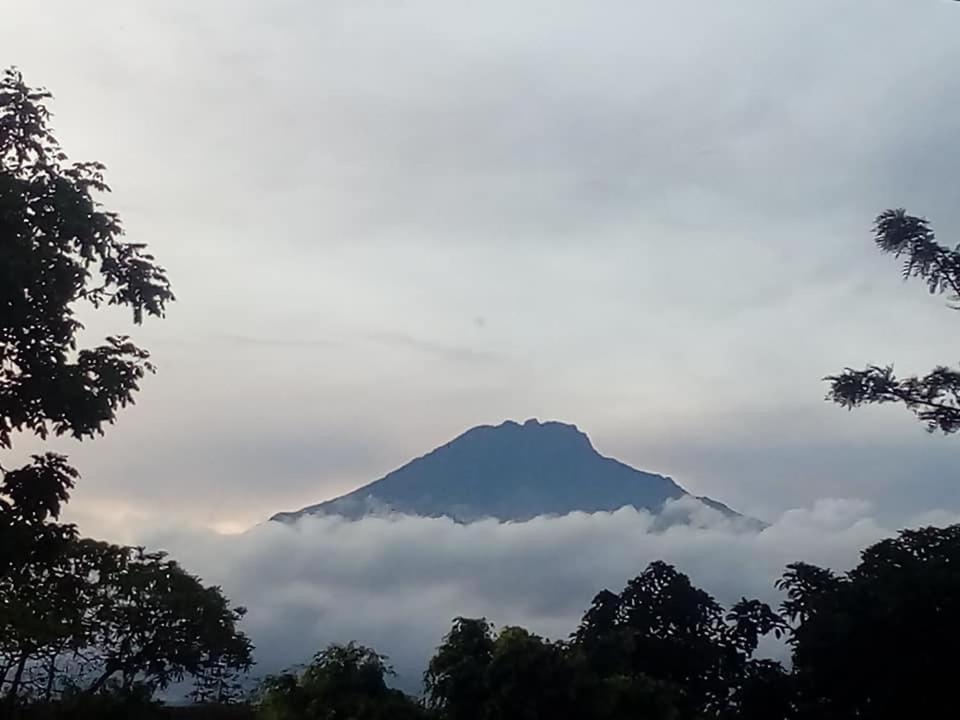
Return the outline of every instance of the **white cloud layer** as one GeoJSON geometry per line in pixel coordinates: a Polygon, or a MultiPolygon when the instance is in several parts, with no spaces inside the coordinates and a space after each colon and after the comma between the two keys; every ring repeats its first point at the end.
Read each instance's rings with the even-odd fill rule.
{"type": "MultiPolygon", "coordinates": [[[[578,514],[514,524],[487,522],[459,525],[447,520],[404,517],[347,522],[334,518],[308,519],[295,526],[268,523],[235,537],[184,529],[147,531],[140,540],[166,549],[207,581],[221,584],[233,601],[250,609],[244,626],[257,645],[258,673],[271,672],[302,661],[329,642],[358,640],[390,656],[399,674],[398,683],[407,690],[417,690],[426,661],[456,615],[487,617],[498,626],[520,624],[555,639],[569,635],[595,593],[604,587],[618,591],[650,562],[661,558],[675,565],[727,606],[744,596],[780,603],[773,584],[788,563],[801,560],[845,571],[854,565],[862,548],[898,530],[876,521],[868,502],[825,498],[809,508],[788,511],[761,533],[746,532],[711,512],[697,518],[695,526],[676,526],[658,533],[652,516],[629,509],[605,514],[578,514]]],[[[960,517],[939,513],[912,519],[911,525],[960,523],[960,517]]]]}

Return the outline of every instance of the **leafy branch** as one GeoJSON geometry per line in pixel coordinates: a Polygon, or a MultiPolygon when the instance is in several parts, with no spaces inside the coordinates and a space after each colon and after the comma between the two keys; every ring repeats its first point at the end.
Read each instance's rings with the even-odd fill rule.
{"type": "MultiPolygon", "coordinates": [[[[847,367],[842,373],[824,378],[830,385],[826,399],[849,409],[868,404],[901,403],[924,423],[929,432],[956,433],[960,428],[960,371],[940,365],[924,376],[896,377],[892,366],[871,365],[861,371],[847,367]]],[[[904,280],[914,277],[924,280],[930,294],[947,294],[950,308],[960,310],[960,246],[952,248],[939,244],[926,218],[909,215],[904,209],[886,210],[878,216],[874,225],[874,241],[881,251],[903,259],[902,273],[904,280]]]]}

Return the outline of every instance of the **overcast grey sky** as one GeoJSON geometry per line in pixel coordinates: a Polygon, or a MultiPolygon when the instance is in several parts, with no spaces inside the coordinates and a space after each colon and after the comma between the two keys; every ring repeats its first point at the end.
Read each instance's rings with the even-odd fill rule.
{"type": "MultiPolygon", "coordinates": [[[[903,410],[889,407],[848,414],[823,402],[821,377],[846,365],[895,362],[902,372],[954,361],[960,317],[915,284],[902,284],[894,261],[875,252],[868,231],[877,211],[897,205],[928,216],[948,243],[960,237],[960,6],[945,0],[741,0],[725,2],[307,2],[303,0],[100,0],[94,3],[45,0],[10,4],[0,28],[0,64],[18,64],[29,80],[55,92],[55,127],[72,158],[103,160],[130,238],[146,242],[169,270],[179,299],[166,319],[134,331],[161,369],[104,439],[64,446],[84,473],[71,510],[90,534],[119,533],[161,520],[235,530],[363,484],[475,424],[536,417],[577,423],[601,451],[763,518],[828,497],[868,499],[894,526],[919,511],[960,511],[959,440],[926,435],[903,410]]],[[[88,322],[92,337],[125,330],[126,317],[102,313],[88,322]]]]}

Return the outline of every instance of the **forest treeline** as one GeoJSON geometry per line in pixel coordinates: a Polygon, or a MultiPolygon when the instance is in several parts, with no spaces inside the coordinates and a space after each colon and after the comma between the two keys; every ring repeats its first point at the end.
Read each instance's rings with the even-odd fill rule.
{"type": "MultiPolygon", "coordinates": [[[[115,568],[138,577],[115,582],[132,593],[65,594],[64,601],[92,601],[83,611],[53,605],[47,593],[19,596],[29,627],[18,627],[5,616],[1,671],[28,655],[27,667],[15,690],[8,672],[2,689],[7,700],[16,692],[9,716],[23,719],[117,717],[285,720],[566,720],[811,720],[934,717],[954,700],[954,646],[960,639],[960,526],[904,531],[865,550],[857,567],[842,575],[804,562],[789,565],[778,583],[784,601],[777,607],[746,598],[726,609],[675,567],[654,561],[619,592],[599,591],[567,639],[549,640],[521,627],[494,628],[485,618],[456,618],[429,662],[419,697],[392,688],[389,659],[359,644],[331,645],[302,667],[255,682],[244,674],[250,669],[249,644],[232,630],[236,618],[217,591],[207,590],[166,559],[146,554],[116,558],[116,548],[91,544],[90,566],[72,565],[78,581],[100,582],[93,567],[115,568]],[[190,694],[192,706],[163,706],[156,697],[161,689],[190,694]],[[88,635],[69,635],[66,628],[87,629],[88,635]]],[[[32,576],[44,584],[53,578],[32,576]]]]}
{"type": "MultiPolygon", "coordinates": [[[[4,454],[0,463],[0,718],[260,718],[264,720],[370,720],[416,718],[443,720],[524,720],[582,718],[601,720],[877,720],[954,716],[954,658],[960,631],[960,527],[911,529],[865,550],[858,566],[844,575],[800,562],[787,567],[778,585],[784,599],[778,608],[747,598],[725,609],[677,569],[655,561],[617,593],[601,590],[568,638],[548,640],[520,627],[495,628],[483,618],[456,618],[427,666],[421,696],[411,697],[391,687],[388,658],[357,644],[328,646],[301,668],[253,682],[253,645],[240,628],[245,611],[164,554],[85,538],[60,516],[80,475],[64,456],[47,450],[14,467],[4,454]],[[190,698],[191,705],[162,705],[160,698],[190,698]]],[[[134,325],[162,316],[174,297],[166,273],[142,244],[125,240],[122,223],[97,199],[108,191],[99,162],[70,162],[50,129],[49,92],[27,85],[17,69],[0,76],[0,451],[8,453],[25,434],[41,444],[53,435],[88,440],[104,432],[154,369],[148,352],[122,333],[84,347],[78,314],[111,305],[130,312],[134,325]]],[[[851,409],[866,403],[901,403],[932,431],[960,431],[960,373],[942,365],[924,376],[898,377],[891,366],[870,366],[829,377],[829,399],[851,409]]],[[[960,250],[939,244],[927,221],[894,209],[878,216],[874,236],[879,249],[904,259],[903,277],[920,277],[932,293],[945,293],[960,303],[960,250]]]]}
{"type": "Polygon", "coordinates": [[[905,531],[864,551],[857,567],[843,575],[803,562],[788,566],[778,584],[785,600],[775,609],[757,600],[742,599],[727,610],[671,565],[655,561],[617,593],[606,590],[599,592],[568,639],[547,640],[521,627],[494,628],[484,619],[457,618],[428,665],[422,698],[414,699],[389,688],[388,662],[373,650],[355,645],[333,646],[318,654],[304,670],[268,679],[257,691],[252,709],[264,720],[306,720],[316,718],[476,720],[820,720],[936,717],[955,702],[953,654],[960,624],[960,526],[905,531]],[[766,653],[757,651],[764,637],[781,641],[767,644],[766,653]],[[781,662],[768,656],[778,649],[788,656],[781,662]]]}

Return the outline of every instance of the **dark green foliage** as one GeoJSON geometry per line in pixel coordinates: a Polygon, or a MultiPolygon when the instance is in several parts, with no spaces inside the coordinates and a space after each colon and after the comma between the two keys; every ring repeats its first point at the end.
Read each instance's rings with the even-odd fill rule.
{"type": "Polygon", "coordinates": [[[866,404],[901,403],[926,424],[928,430],[951,434],[960,429],[960,371],[941,366],[922,377],[897,378],[891,366],[882,367],[870,366],[863,370],[846,369],[841,375],[828,377],[832,387],[827,398],[849,409],[866,404]]]}
{"type": "Polygon", "coordinates": [[[548,717],[557,719],[577,717],[575,683],[576,675],[565,644],[548,641],[519,627],[505,627],[494,637],[492,626],[483,619],[457,618],[431,662],[425,677],[428,704],[446,718],[498,720],[502,719],[531,720],[548,717]]]}
{"type": "Polygon", "coordinates": [[[163,707],[162,716],[165,720],[256,720],[256,710],[252,705],[235,703],[227,704],[210,703],[181,706],[163,707]]]}
{"type": "Polygon", "coordinates": [[[460,617],[453,620],[453,626],[429,664],[424,680],[428,703],[432,708],[443,711],[443,716],[452,720],[469,720],[480,717],[479,712],[489,692],[488,681],[488,672],[494,652],[493,626],[484,619],[469,619],[460,617]]]}
{"type": "MultiPolygon", "coordinates": [[[[845,369],[841,374],[826,377],[831,386],[826,398],[849,409],[865,404],[900,403],[913,412],[929,431],[950,434],[960,431],[960,371],[944,366],[937,367],[924,376],[896,377],[892,366],[869,365],[865,370],[845,369]]],[[[904,209],[884,211],[877,219],[875,225],[875,242],[882,251],[904,259],[903,278],[917,277],[925,281],[931,294],[947,294],[954,309],[960,309],[960,247],[952,248],[939,244],[926,219],[908,215],[904,209]]]]}
{"type": "Polygon", "coordinates": [[[806,718],[859,718],[881,720],[909,717],[941,717],[940,711],[955,703],[953,648],[960,642],[960,526],[904,531],[896,538],[883,541],[865,550],[859,566],[841,577],[807,565],[793,566],[782,583],[789,597],[784,610],[800,619],[791,636],[795,676],[806,718]]]}
{"type": "Polygon", "coordinates": [[[598,594],[569,642],[551,642],[517,626],[495,631],[485,619],[456,618],[425,673],[425,706],[389,686],[390,667],[378,652],[355,644],[329,646],[301,670],[267,678],[252,704],[162,708],[150,702],[150,683],[138,682],[106,695],[75,694],[55,704],[39,703],[23,710],[23,718],[102,717],[83,713],[99,708],[103,717],[171,717],[246,720],[253,711],[260,720],[408,719],[509,720],[750,720],[901,720],[905,717],[943,717],[939,710],[953,702],[951,648],[960,638],[960,527],[908,531],[865,550],[860,565],[842,576],[806,563],[790,564],[777,586],[784,592],[783,617],[760,601],[743,599],[727,611],[673,567],[656,561],[617,594],[605,590],[598,594]],[[756,656],[761,637],[786,635],[794,667],[756,656]]]}
{"type": "Polygon", "coordinates": [[[621,622],[621,597],[605,588],[594,598],[590,607],[585,613],[577,630],[573,635],[573,640],[581,656],[602,676],[614,675],[627,663],[631,649],[631,641],[625,634],[618,632],[621,622]]]}
{"type": "Polygon", "coordinates": [[[543,717],[560,719],[570,717],[576,697],[572,689],[574,673],[566,656],[567,649],[563,644],[550,642],[519,627],[506,627],[501,630],[495,641],[493,654],[486,672],[489,696],[485,703],[488,717],[494,719],[534,720],[543,717]]]}
{"type": "Polygon", "coordinates": [[[721,702],[725,691],[728,659],[736,655],[731,644],[726,641],[727,632],[722,609],[707,593],[694,587],[687,577],[665,563],[655,562],[643,573],[629,582],[621,595],[621,617],[615,632],[622,633],[629,643],[629,654],[625,670],[636,675],[644,675],[683,689],[686,704],[691,711],[705,709],[721,702]]]}
{"type": "Polygon", "coordinates": [[[597,596],[574,636],[574,648],[583,654],[592,670],[602,678],[642,678],[673,690],[677,709],[684,715],[722,716],[730,712],[736,702],[731,695],[747,675],[755,670],[751,665],[751,658],[761,635],[782,633],[783,621],[766,605],[758,601],[740,601],[728,615],[713,598],[690,583],[689,578],[665,563],[655,562],[630,582],[618,597],[607,590],[597,596]]]}
{"type": "Polygon", "coordinates": [[[14,709],[9,717],[13,720],[134,720],[164,720],[167,716],[165,709],[161,704],[139,694],[124,696],[117,694],[100,694],[79,696],[60,701],[50,702],[40,702],[14,709]]]}
{"type": "Polygon", "coordinates": [[[484,619],[457,618],[429,665],[425,678],[427,703],[443,718],[497,720],[551,718],[558,720],[583,716],[577,704],[581,697],[577,689],[578,676],[567,644],[550,642],[519,627],[506,627],[495,635],[492,626],[484,619]]]}
{"type": "MultiPolygon", "coordinates": [[[[95,308],[107,304],[127,307],[138,324],[146,314],[160,317],[173,297],[165,273],[141,245],[123,241],[118,216],[102,208],[94,196],[108,190],[98,163],[69,163],[49,127],[48,92],[29,87],[17,70],[7,70],[0,77],[0,448],[10,448],[15,433],[24,432],[46,438],[50,432],[84,438],[103,432],[104,424],[113,422],[118,409],[131,402],[144,374],[152,369],[147,353],[122,335],[108,338],[99,346],[79,348],[77,336],[82,327],[75,314],[83,303],[95,308]]],[[[56,518],[78,476],[62,456],[47,454],[34,456],[32,464],[16,470],[0,464],[0,575],[39,552],[49,552],[51,543],[73,532],[45,521],[56,518]]]]}
{"type": "Polygon", "coordinates": [[[590,717],[599,720],[629,720],[640,717],[644,720],[685,720],[678,706],[677,689],[664,683],[642,676],[615,675],[602,678],[592,686],[578,687],[579,695],[576,706],[577,712],[568,714],[569,718],[590,717]]]}
{"type": "Polygon", "coordinates": [[[693,586],[687,577],[665,563],[655,562],[618,595],[606,590],[597,595],[569,643],[551,643],[521,628],[508,627],[495,634],[486,620],[458,618],[430,663],[425,679],[428,704],[444,718],[467,720],[594,718],[598,720],[617,720],[636,717],[658,720],[701,717],[756,717],[789,701],[783,680],[787,676],[779,664],[751,659],[761,635],[782,633],[785,625],[778,615],[762,602],[742,600],[727,614],[710,596],[693,586]]]}
{"type": "Polygon", "coordinates": [[[201,704],[182,706],[164,707],[162,717],[169,720],[256,720],[256,710],[251,704],[201,704]]]}
{"type": "Polygon", "coordinates": [[[0,487],[0,580],[11,574],[24,572],[56,557],[76,535],[75,527],[55,523],[74,483],[77,473],[62,456],[49,453],[33,457],[32,464],[6,472],[1,472],[0,487]]]}
{"type": "Polygon", "coordinates": [[[0,80],[0,323],[0,446],[10,447],[12,432],[26,430],[45,437],[49,431],[83,437],[102,431],[103,423],[112,422],[117,408],[130,402],[148,365],[147,354],[120,335],[95,348],[77,349],[77,333],[82,327],[75,315],[79,303],[122,305],[131,309],[136,324],[147,314],[159,316],[172,296],[165,273],[141,245],[123,241],[119,217],[101,207],[93,195],[107,191],[100,163],[69,163],[48,126],[49,114],[44,104],[50,93],[28,87],[18,72],[8,69],[0,80]]]}
{"type": "Polygon", "coordinates": [[[904,278],[917,277],[925,280],[930,294],[949,293],[952,301],[960,301],[960,250],[946,247],[937,243],[934,233],[926,219],[910,215],[903,209],[886,210],[877,217],[874,228],[876,244],[882,251],[904,259],[902,273],[904,278]]]}
{"type": "Polygon", "coordinates": [[[733,720],[784,720],[794,717],[794,710],[796,693],[794,677],[780,663],[767,659],[751,659],[745,666],[744,671],[736,685],[732,688],[728,710],[723,713],[723,717],[733,720]]]}
{"type": "MultiPolygon", "coordinates": [[[[0,717],[150,717],[157,709],[151,699],[155,691],[188,678],[195,680],[197,699],[223,701],[237,697],[236,677],[251,666],[251,644],[235,627],[245,611],[231,607],[218,588],[206,586],[161,554],[79,538],[75,527],[57,522],[79,475],[61,455],[44,452],[19,469],[0,464],[0,717]]],[[[98,346],[80,348],[79,307],[123,306],[138,325],[145,315],[160,316],[173,297],[165,273],[141,245],[124,241],[119,217],[101,207],[95,196],[107,192],[101,164],[68,162],[49,127],[48,92],[28,87],[15,69],[0,75],[0,449],[10,449],[16,433],[31,433],[45,440],[51,432],[85,439],[102,432],[121,407],[130,404],[144,374],[153,370],[147,353],[122,335],[107,338],[98,346]]]]}
{"type": "Polygon", "coordinates": [[[392,673],[384,657],[368,648],[351,643],[347,645],[333,645],[316,655],[308,666],[299,673],[290,672],[268,678],[262,685],[257,703],[258,717],[264,720],[338,720],[345,717],[354,720],[421,720],[427,717],[427,711],[411,698],[387,686],[386,677],[392,673]]]}
{"type": "Polygon", "coordinates": [[[428,704],[443,718],[469,720],[590,718],[594,720],[847,720],[901,720],[906,717],[941,717],[954,700],[952,648],[960,642],[960,526],[907,531],[864,550],[860,565],[843,575],[805,563],[790,564],[777,586],[785,593],[781,615],[760,601],[743,599],[727,612],[674,567],[655,561],[619,594],[605,590],[597,595],[569,643],[551,643],[521,628],[509,627],[495,634],[487,620],[458,618],[431,661],[425,678],[428,704]],[[756,655],[762,636],[785,637],[792,654],[792,668],[756,655]]]}
{"type": "Polygon", "coordinates": [[[246,637],[235,629],[244,609],[232,609],[218,588],[205,586],[161,554],[89,540],[72,540],[54,557],[0,579],[0,677],[7,678],[0,690],[9,700],[44,701],[74,694],[89,695],[108,690],[127,696],[136,690],[149,695],[189,676],[196,679],[200,699],[221,701],[234,698],[230,683],[251,666],[251,646],[246,637]]]}
{"type": "Polygon", "coordinates": [[[114,694],[83,696],[53,703],[40,703],[16,710],[9,720],[256,720],[255,708],[247,704],[226,704],[167,705],[139,696],[126,697],[114,694]]]}

